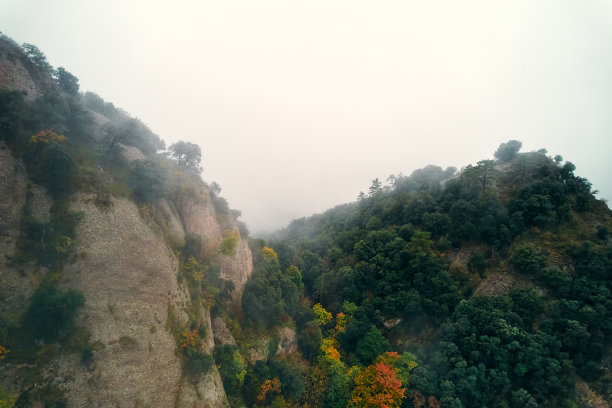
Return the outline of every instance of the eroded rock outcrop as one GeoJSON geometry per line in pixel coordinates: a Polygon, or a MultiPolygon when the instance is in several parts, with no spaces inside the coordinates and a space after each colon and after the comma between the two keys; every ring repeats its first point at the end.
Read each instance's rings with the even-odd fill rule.
{"type": "Polygon", "coordinates": [[[3,197],[0,201],[0,235],[3,239],[9,237],[15,238],[19,232],[20,225],[23,209],[26,203],[26,198],[28,179],[22,162],[13,158],[12,153],[8,148],[4,142],[0,142],[0,197],[3,197]]]}
{"type": "Polygon", "coordinates": [[[23,92],[26,100],[33,100],[41,94],[37,85],[26,66],[27,62],[24,59],[22,53],[9,43],[4,41],[0,43],[0,88],[4,88],[23,92]]]}
{"type": "MultiPolygon", "coordinates": [[[[112,196],[108,207],[97,206],[93,195],[78,194],[71,199],[71,210],[80,212],[82,217],[76,229],[71,258],[64,268],[62,285],[83,292],[86,302],[78,317],[78,324],[84,326],[91,334],[90,344],[94,345],[93,358],[86,362],[81,361],[79,355],[65,355],[50,363],[45,371],[47,379],[56,383],[63,391],[70,406],[129,407],[139,406],[154,407],[224,407],[228,405],[222,382],[216,367],[196,379],[182,373],[180,358],[176,354],[177,344],[167,327],[169,309],[176,313],[175,320],[183,324],[187,322],[186,307],[189,301],[187,290],[179,285],[177,278],[179,262],[167,239],[167,235],[153,217],[144,213],[132,201],[112,196]],[[58,378],[70,378],[70,382],[54,380],[58,378]]],[[[6,182],[13,186],[14,205],[23,207],[28,183],[27,175],[7,172],[6,182]]],[[[200,225],[196,216],[192,228],[201,233],[205,241],[218,243],[221,226],[210,218],[200,225]]],[[[202,342],[202,351],[212,355],[214,351],[214,331],[208,309],[202,309],[200,319],[207,335],[202,342]]],[[[164,200],[158,207],[165,211],[166,221],[171,227],[172,237],[184,239],[184,232],[170,204],[164,200]]],[[[242,274],[251,269],[250,256],[229,257],[223,273],[231,276],[233,265],[239,265],[240,282],[244,279],[242,274]]],[[[35,195],[41,217],[50,204],[48,197],[40,190],[35,195]]],[[[20,221],[20,214],[15,213],[5,224],[17,227],[20,221]]],[[[28,291],[21,294],[22,304],[35,287],[31,285],[28,291]]],[[[20,167],[6,159],[5,166],[20,167]]],[[[201,206],[197,211],[212,211],[201,206]]],[[[245,242],[240,238],[238,247],[245,242]]],[[[20,280],[19,274],[15,273],[15,279],[20,280]]]]}
{"type": "MultiPolygon", "coordinates": [[[[219,267],[220,277],[235,284],[234,300],[239,302],[244,285],[253,272],[251,253],[245,237],[240,237],[238,224],[230,213],[218,214],[206,184],[197,177],[183,176],[180,170],[167,163],[180,181],[187,181],[187,192],[175,191],[168,198],[140,207],[127,198],[120,198],[105,190],[102,186],[117,181],[102,161],[91,164],[94,185],[77,188],[86,191],[98,191],[98,195],[79,192],[61,198],[61,207],[82,213],[73,239],[66,241],[66,259],[52,266],[40,266],[36,260],[22,259],[17,267],[9,263],[24,230],[24,212],[28,215],[27,221],[44,229],[53,227],[52,212],[59,208],[42,187],[33,183],[22,160],[14,158],[8,146],[0,142],[0,310],[18,326],[32,294],[51,271],[56,286],[81,292],[85,298],[85,306],[79,310],[76,323],[91,337],[83,341],[91,355],[83,357],[67,346],[66,351],[53,356],[43,363],[26,364],[40,375],[40,384],[28,383],[26,391],[16,366],[7,363],[1,368],[0,385],[14,395],[31,393],[34,386],[41,388],[50,385],[57,388],[69,407],[225,407],[229,404],[216,366],[197,378],[185,374],[176,327],[169,327],[174,322],[185,328],[194,309],[185,282],[179,283],[179,252],[188,234],[200,236],[203,242],[202,257],[219,267]],[[227,235],[237,238],[234,250],[228,256],[220,251],[220,244],[227,235]]],[[[63,95],[50,70],[29,60],[17,45],[3,37],[0,43],[0,88],[23,93],[26,104],[48,93],[63,95]]],[[[79,136],[108,150],[109,117],[81,106],[84,117],[79,129],[79,136]]],[[[206,333],[200,344],[202,352],[212,355],[214,351],[214,331],[207,307],[198,307],[199,323],[206,333]]],[[[123,147],[124,161],[151,159],[155,153],[127,145],[123,147]]],[[[41,402],[37,395],[26,398],[36,405],[41,402]]]]}
{"type": "Polygon", "coordinates": [[[51,76],[51,71],[39,66],[30,61],[19,45],[0,34],[0,88],[23,92],[25,101],[32,101],[43,94],[45,89],[56,88],[55,82],[51,76]]]}
{"type": "MultiPolygon", "coordinates": [[[[181,382],[176,401],[175,407],[182,408],[229,407],[224,388],[218,369],[214,368],[196,379],[185,376],[181,382]]],[[[206,336],[202,345],[203,351],[212,355],[214,351],[214,344],[213,333],[210,315],[208,311],[205,311],[201,314],[203,325],[206,331],[206,336]]]]}
{"type": "Polygon", "coordinates": [[[203,195],[182,197],[175,204],[184,229],[186,234],[201,236],[203,245],[202,256],[211,259],[212,263],[218,265],[220,269],[220,278],[233,281],[235,287],[234,296],[239,297],[247,280],[252,274],[253,267],[251,251],[245,238],[239,235],[238,226],[235,220],[228,215],[218,215],[215,210],[210,193],[202,186],[203,195]],[[219,247],[227,230],[239,236],[233,255],[227,256],[219,252],[219,247]]]}
{"type": "Polygon", "coordinates": [[[65,268],[66,286],[79,290],[85,295],[86,303],[80,314],[80,323],[90,330],[92,340],[99,348],[89,366],[77,365],[78,369],[68,359],[63,366],[64,370],[74,370],[74,383],[65,389],[72,406],[131,407],[138,403],[151,407],[168,407],[174,405],[175,388],[181,381],[181,363],[174,354],[176,343],[171,334],[165,329],[168,306],[181,296],[176,277],[178,265],[177,259],[155,226],[147,223],[134,203],[124,199],[113,198],[108,208],[97,208],[90,197],[80,196],[72,202],[72,210],[83,212],[83,217],[76,230],[76,238],[73,250],[75,262],[65,268]]]}
{"type": "Polygon", "coordinates": [[[0,282],[0,312],[17,317],[21,315],[27,304],[32,291],[37,287],[44,273],[44,268],[40,268],[34,263],[30,263],[16,267],[9,260],[16,255],[16,245],[20,232],[24,209],[28,208],[29,215],[39,222],[48,222],[50,208],[53,203],[52,199],[47,195],[43,188],[32,183],[29,179],[22,161],[14,158],[4,142],[0,142],[0,282]]]}
{"type": "MultiPolygon", "coordinates": [[[[166,239],[166,235],[152,217],[144,216],[135,204],[125,199],[112,198],[110,206],[99,208],[94,203],[93,197],[81,196],[74,199],[70,209],[84,213],[76,231],[76,240],[73,248],[74,262],[65,268],[66,286],[77,289],[85,295],[86,304],[80,315],[80,323],[90,330],[92,343],[100,345],[88,367],[73,361],[75,357],[67,357],[59,365],[58,370],[65,372],[71,371],[75,383],[65,389],[70,402],[75,406],[112,406],[131,407],[139,404],[150,407],[217,407],[228,406],[220,375],[215,367],[197,379],[182,374],[180,360],[175,354],[177,348],[176,341],[166,329],[169,309],[176,313],[175,320],[185,324],[187,318],[184,311],[189,299],[187,291],[177,283],[178,259],[166,239]]],[[[219,225],[210,218],[201,218],[207,222],[199,224],[196,216],[191,229],[199,232],[206,241],[218,240],[219,225]]],[[[209,310],[203,309],[200,317],[206,333],[201,350],[211,355],[214,351],[213,331],[209,310]]],[[[181,233],[169,204],[163,201],[159,206],[164,210],[175,237],[181,233]]],[[[244,259],[250,262],[250,256],[232,260],[237,263],[244,259]]],[[[240,271],[250,269],[252,265],[244,265],[240,271]]],[[[197,211],[204,212],[206,208],[200,207],[197,211]]],[[[226,266],[226,273],[231,274],[231,270],[226,266]]]]}

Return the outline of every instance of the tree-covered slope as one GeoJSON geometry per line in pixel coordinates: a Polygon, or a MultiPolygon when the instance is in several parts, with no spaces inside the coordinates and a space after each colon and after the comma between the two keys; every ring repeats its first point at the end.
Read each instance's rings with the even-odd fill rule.
{"type": "Polygon", "coordinates": [[[588,399],[604,398],[611,402],[610,349],[612,314],[612,215],[605,203],[595,198],[588,181],[574,174],[575,166],[559,157],[549,158],[544,151],[519,154],[520,142],[510,141],[495,152],[495,160],[484,160],[458,171],[429,166],[406,176],[391,176],[386,185],[375,179],[367,195],[361,193],[358,202],[339,206],[322,214],[295,221],[266,243],[278,254],[278,271],[299,271],[304,284],[304,297],[297,306],[285,299],[282,279],[266,271],[254,275],[262,281],[246,288],[245,299],[277,299],[279,310],[294,317],[301,354],[310,361],[309,371],[318,373],[319,383],[305,387],[304,394],[320,392],[317,406],[367,406],[358,389],[365,384],[375,389],[376,377],[360,378],[370,364],[382,364],[387,352],[396,352],[412,365],[387,364],[403,379],[404,398],[397,396],[395,403],[403,406],[484,407],[580,406],[588,399]]]}
{"type": "Polygon", "coordinates": [[[114,404],[118,406],[173,406],[380,407],[551,407],[608,406],[612,400],[612,278],[612,215],[607,205],[594,197],[589,181],[575,175],[575,167],[560,156],[548,157],[545,151],[519,153],[521,142],[503,143],[493,157],[460,170],[428,166],[407,176],[392,176],[384,183],[377,179],[358,200],[292,223],[269,240],[250,239],[255,271],[244,238],[247,234],[213,184],[209,188],[199,178],[202,154],[196,145],[179,141],[164,152],[162,140],[139,121],[92,93],[79,94],[78,79],[62,68],[53,69],[35,46],[15,44],[4,36],[0,40],[0,204],[0,406],[69,406],[114,404]]]}

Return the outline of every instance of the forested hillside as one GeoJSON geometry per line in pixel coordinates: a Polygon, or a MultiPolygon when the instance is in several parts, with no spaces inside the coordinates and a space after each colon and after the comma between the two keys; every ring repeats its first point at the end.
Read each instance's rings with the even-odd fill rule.
{"type": "Polygon", "coordinates": [[[612,401],[612,214],[570,162],[542,151],[520,153],[521,143],[514,140],[501,144],[491,158],[460,169],[428,166],[410,174],[374,180],[367,194],[323,213],[295,221],[266,240],[248,237],[248,230],[220,195],[220,186],[202,181],[202,153],[197,145],[180,141],[168,146],[142,122],[93,93],[80,93],[78,79],[63,68],[52,68],[39,48],[0,37],[0,348],[0,407],[256,407],[608,407],[612,401]]]}
{"type": "Polygon", "coordinates": [[[460,170],[430,166],[415,171],[409,176],[391,176],[385,186],[377,178],[356,203],[341,205],[322,214],[295,221],[266,244],[276,252],[283,275],[273,270],[269,255],[264,255],[263,266],[247,285],[243,302],[246,324],[266,327],[292,317],[297,327],[299,350],[308,363],[309,379],[298,394],[272,363],[255,371],[259,379],[278,376],[284,398],[306,406],[523,407],[607,406],[612,399],[610,336],[612,332],[612,266],[611,213],[605,203],[594,198],[589,181],[575,175],[575,166],[560,156],[548,157],[546,151],[518,153],[522,143],[513,140],[500,146],[493,160],[484,160],[460,170]],[[297,291],[289,282],[301,275],[304,292],[297,291]]]}

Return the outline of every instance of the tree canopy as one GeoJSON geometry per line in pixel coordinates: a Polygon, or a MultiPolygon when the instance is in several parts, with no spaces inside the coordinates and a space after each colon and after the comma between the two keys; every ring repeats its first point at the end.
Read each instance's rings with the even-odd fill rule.
{"type": "Polygon", "coordinates": [[[501,144],[495,152],[494,157],[503,163],[508,162],[514,158],[519,151],[522,146],[522,142],[515,140],[511,140],[501,144]]]}
{"type": "Polygon", "coordinates": [[[169,149],[171,156],[178,164],[194,174],[200,174],[203,170],[201,166],[201,162],[202,156],[200,147],[193,143],[180,141],[170,145],[169,149]]]}

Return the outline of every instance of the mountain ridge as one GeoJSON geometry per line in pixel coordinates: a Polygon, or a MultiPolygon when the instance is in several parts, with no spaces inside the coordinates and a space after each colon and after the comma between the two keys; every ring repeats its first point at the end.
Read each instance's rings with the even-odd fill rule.
{"type": "Polygon", "coordinates": [[[19,46],[3,36],[0,47],[0,279],[0,406],[222,407],[227,406],[388,407],[607,407],[612,399],[612,211],[595,197],[589,181],[574,174],[575,166],[560,156],[549,157],[546,151],[520,153],[521,141],[502,143],[492,158],[461,169],[428,166],[409,175],[390,176],[386,184],[377,178],[357,200],[296,221],[265,240],[252,237],[220,194],[220,186],[201,180],[201,148],[186,141],[168,146],[140,121],[95,94],[79,92],[78,79],[62,68],[53,69],[34,45],[19,46]]]}

